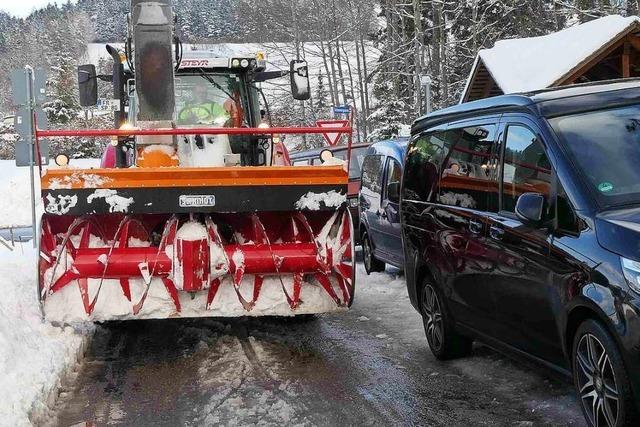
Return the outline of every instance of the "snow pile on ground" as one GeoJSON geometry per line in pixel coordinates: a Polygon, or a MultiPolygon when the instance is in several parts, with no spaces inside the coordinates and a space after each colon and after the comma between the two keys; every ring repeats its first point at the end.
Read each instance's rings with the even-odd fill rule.
{"type": "Polygon", "coordinates": [[[37,297],[36,272],[36,251],[27,243],[11,252],[0,246],[0,287],[2,294],[0,301],[0,389],[0,417],[2,424],[15,426],[28,425],[47,416],[62,381],[70,374],[84,353],[88,337],[92,331],[92,325],[79,325],[72,327],[58,328],[42,321],[37,297]]]}
{"type": "MultiPolygon", "coordinates": [[[[29,167],[16,167],[14,160],[0,160],[0,227],[7,227],[28,226],[32,223],[31,216],[31,201],[29,167]]],[[[72,159],[70,165],[73,168],[89,168],[99,166],[100,159],[72,159]]],[[[41,214],[43,210],[40,198],[39,199],[40,189],[38,172],[36,168],[35,174],[37,210],[41,214]]]]}

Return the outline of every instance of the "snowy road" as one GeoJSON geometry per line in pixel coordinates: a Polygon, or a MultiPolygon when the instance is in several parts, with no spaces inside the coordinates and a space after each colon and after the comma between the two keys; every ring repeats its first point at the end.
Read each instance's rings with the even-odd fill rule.
{"type": "Polygon", "coordinates": [[[538,366],[513,362],[485,347],[477,346],[472,357],[447,363],[437,361],[427,349],[420,318],[409,304],[402,277],[396,277],[392,271],[367,277],[359,266],[359,285],[353,309],[345,314],[326,315],[307,321],[272,319],[136,321],[100,326],[75,384],[62,393],[57,403],[58,425],[69,426],[84,422],[130,425],[416,425],[584,425],[570,385],[538,366]]]}

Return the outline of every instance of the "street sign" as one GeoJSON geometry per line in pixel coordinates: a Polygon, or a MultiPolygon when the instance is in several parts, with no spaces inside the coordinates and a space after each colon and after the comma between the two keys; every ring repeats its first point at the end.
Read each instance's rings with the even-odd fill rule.
{"type": "MultiPolygon", "coordinates": [[[[20,143],[16,143],[15,146],[15,158],[17,167],[22,167],[31,166],[30,159],[31,159],[29,150],[32,149],[34,162],[37,162],[37,155],[35,151],[35,144],[20,143]]],[[[41,161],[41,165],[48,165],[49,161],[49,147],[47,141],[41,140],[39,142],[41,161]]]]}
{"type": "Polygon", "coordinates": [[[48,120],[46,112],[41,108],[39,107],[34,108],[36,120],[36,125],[38,129],[47,129],[48,127],[48,120]]]}
{"type": "MultiPolygon", "coordinates": [[[[46,91],[47,75],[44,69],[39,68],[34,70],[34,82],[33,93],[36,105],[41,106],[46,100],[46,91]]],[[[42,130],[45,127],[40,125],[40,120],[38,120],[39,126],[42,130]]]]}
{"type": "Polygon", "coordinates": [[[120,100],[117,99],[99,98],[97,103],[96,105],[96,109],[102,111],[119,111],[120,109],[120,100]]]}
{"type": "Polygon", "coordinates": [[[16,133],[18,133],[23,141],[31,141],[32,133],[32,123],[29,116],[31,114],[31,110],[27,109],[25,106],[21,106],[16,113],[14,119],[14,125],[16,133]]]}
{"type": "Polygon", "coordinates": [[[11,83],[12,87],[12,97],[14,104],[19,105],[24,105],[28,103],[29,93],[29,89],[26,83],[27,81],[27,69],[16,69],[11,71],[10,76],[11,83]]]}
{"type": "MultiPolygon", "coordinates": [[[[31,121],[29,118],[31,111],[25,106],[21,106],[16,113],[14,119],[14,126],[16,131],[21,137],[23,141],[30,141],[32,134],[31,121]]],[[[34,111],[35,111],[37,127],[41,129],[46,129],[48,126],[48,120],[46,114],[42,108],[35,108],[34,111]]]]}
{"type": "Polygon", "coordinates": [[[350,121],[346,120],[318,120],[315,124],[319,127],[326,128],[330,128],[334,131],[328,132],[322,134],[326,142],[331,146],[336,145],[343,133],[338,128],[343,128],[348,127],[350,121]]]}
{"type": "Polygon", "coordinates": [[[10,73],[12,86],[12,91],[14,103],[21,107],[17,113],[14,123],[17,131],[21,137],[23,142],[15,144],[15,157],[17,166],[28,166],[30,170],[30,181],[33,247],[37,249],[38,245],[36,207],[36,190],[35,169],[36,165],[48,164],[48,144],[43,141],[36,141],[34,131],[37,122],[40,129],[47,128],[46,116],[41,107],[46,98],[46,73],[41,69],[35,71],[28,65],[22,69],[14,70],[10,73]]]}
{"type": "Polygon", "coordinates": [[[350,114],[351,110],[351,107],[348,105],[344,105],[340,106],[333,106],[334,115],[335,114],[350,114]]]}

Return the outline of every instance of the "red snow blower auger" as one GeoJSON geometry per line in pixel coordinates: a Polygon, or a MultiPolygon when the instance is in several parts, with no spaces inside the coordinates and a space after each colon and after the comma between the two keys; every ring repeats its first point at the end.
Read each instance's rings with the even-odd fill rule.
{"type": "MultiPolygon", "coordinates": [[[[40,237],[40,296],[46,318],[55,321],[214,316],[298,315],[347,309],[352,304],[354,289],[354,227],[346,203],[349,164],[290,166],[282,137],[293,135],[319,135],[328,131],[321,127],[268,127],[268,113],[260,112],[257,82],[290,75],[294,99],[308,99],[310,93],[306,63],[293,60],[288,71],[265,71],[264,57],[216,58],[208,51],[182,52],[179,42],[171,37],[173,18],[169,2],[132,1],[131,31],[125,56],[108,47],[114,58],[114,75],[109,77],[121,107],[115,114],[117,130],[36,130],[36,138],[68,136],[85,137],[112,136],[100,169],[49,168],[40,180],[45,208],[40,237]],[[131,62],[131,45],[135,45],[135,62],[131,62]]],[[[81,99],[84,105],[95,105],[97,97],[95,68],[82,65],[79,69],[81,99]]],[[[330,130],[345,135],[350,152],[352,131],[350,123],[330,130]]]]}

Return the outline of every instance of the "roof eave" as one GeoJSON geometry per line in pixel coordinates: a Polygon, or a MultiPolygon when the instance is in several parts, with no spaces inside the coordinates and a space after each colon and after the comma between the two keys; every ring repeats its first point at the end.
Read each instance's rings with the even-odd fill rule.
{"type": "Polygon", "coordinates": [[[467,96],[467,92],[469,89],[471,85],[471,83],[475,78],[480,59],[480,52],[477,53],[475,59],[463,90],[461,96],[459,103],[460,104],[464,103],[467,96]]]}
{"type": "Polygon", "coordinates": [[[551,87],[567,84],[567,80],[579,70],[581,69],[594,59],[613,46],[629,34],[633,32],[640,32],[640,20],[635,20],[622,30],[614,37],[610,41],[594,51],[583,60],[548,86],[551,87]]]}

